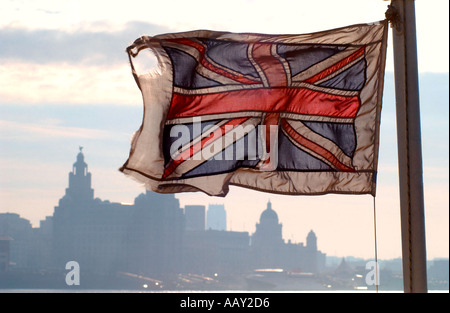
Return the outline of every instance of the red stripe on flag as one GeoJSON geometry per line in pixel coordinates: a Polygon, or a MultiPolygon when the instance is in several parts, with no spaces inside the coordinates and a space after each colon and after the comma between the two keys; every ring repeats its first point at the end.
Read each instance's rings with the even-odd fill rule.
{"type": "Polygon", "coordinates": [[[239,125],[249,119],[248,117],[233,119],[226,123],[221,126],[213,132],[203,139],[182,152],[174,159],[172,159],[164,171],[162,178],[166,178],[183,162],[191,158],[192,156],[200,151],[209,144],[211,143],[210,140],[214,138],[218,138],[224,135],[228,132],[232,130],[235,126],[239,125]]]}
{"type": "Polygon", "coordinates": [[[297,141],[301,145],[323,157],[336,167],[338,170],[350,172],[354,172],[354,169],[347,166],[341,162],[329,151],[299,134],[296,130],[292,128],[290,124],[284,119],[282,121],[282,126],[293,140],[297,141]]]}
{"type": "Polygon", "coordinates": [[[183,38],[178,39],[166,39],[166,41],[173,42],[189,46],[194,48],[200,52],[201,56],[199,62],[206,68],[216,73],[236,81],[245,84],[259,84],[259,81],[249,79],[241,75],[236,75],[217,67],[209,62],[205,57],[206,48],[202,45],[194,41],[183,38]]]}
{"type": "MultiPolygon", "coordinates": [[[[265,115],[264,119],[263,124],[266,128],[265,138],[266,142],[266,151],[264,151],[270,155],[272,153],[276,153],[276,151],[272,151],[271,148],[275,143],[276,142],[271,142],[271,138],[276,138],[274,132],[278,132],[278,128],[270,127],[273,126],[277,126],[279,123],[279,117],[280,117],[279,113],[269,113],[265,115]]],[[[274,161],[269,157],[262,163],[268,166],[269,164],[270,163],[274,161]]],[[[275,150],[277,150],[276,147],[275,150]]]]}
{"type": "Polygon", "coordinates": [[[278,59],[272,55],[271,50],[272,44],[264,43],[255,43],[252,50],[252,56],[255,62],[260,66],[263,71],[266,78],[267,78],[268,82],[271,87],[276,87],[287,86],[287,79],[286,75],[285,70],[279,59],[278,59]]]}
{"type": "Polygon", "coordinates": [[[222,93],[209,94],[203,95],[183,95],[175,93],[173,94],[171,106],[167,117],[168,119],[206,115],[213,114],[219,114],[248,111],[282,112],[333,117],[354,118],[360,106],[360,101],[358,96],[352,96],[348,97],[328,94],[303,88],[276,88],[272,89],[255,89],[231,91],[222,93]]]}
{"type": "Polygon", "coordinates": [[[320,80],[343,67],[365,53],[365,46],[363,46],[355,52],[347,57],[338,62],[326,69],[311,77],[306,80],[304,81],[308,83],[313,83],[320,80]]]}

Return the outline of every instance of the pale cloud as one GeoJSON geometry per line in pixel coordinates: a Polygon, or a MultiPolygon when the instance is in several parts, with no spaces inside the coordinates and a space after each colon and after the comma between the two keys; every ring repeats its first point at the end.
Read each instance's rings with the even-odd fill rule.
{"type": "Polygon", "coordinates": [[[131,73],[128,63],[124,62],[121,66],[110,67],[106,66],[81,66],[64,62],[47,65],[24,62],[10,62],[6,63],[0,62],[0,98],[3,103],[19,104],[24,103],[55,103],[78,104],[109,104],[142,105],[142,99],[131,73]]]}
{"type": "MultiPolygon", "coordinates": [[[[95,1],[47,1],[6,1],[0,11],[0,41],[2,45],[0,52],[0,98],[3,103],[25,103],[120,104],[142,105],[141,97],[132,77],[125,50],[128,45],[142,34],[152,35],[164,32],[205,28],[241,32],[298,33],[322,30],[357,23],[375,21],[383,18],[387,3],[380,1],[316,1],[304,3],[300,1],[279,1],[275,7],[272,1],[232,1],[221,7],[221,14],[211,14],[211,4],[206,1],[173,1],[161,2],[151,1],[147,3],[129,1],[122,3],[95,1]],[[336,18],[335,13],[343,7],[352,8],[336,18]],[[327,10],[322,11],[325,2],[327,10]],[[313,12],[320,12],[320,18],[313,12]]],[[[431,12],[427,6],[417,1],[419,64],[420,71],[448,72],[448,36],[439,37],[440,49],[429,43],[436,31],[429,28],[437,22],[427,23],[432,14],[442,24],[448,24],[448,10],[431,12]]],[[[391,40],[388,49],[387,70],[393,70],[391,40]]],[[[442,5],[448,7],[448,2],[443,1],[442,5]]],[[[442,30],[448,33],[448,27],[442,30]]]]}
{"type": "MultiPolygon", "coordinates": [[[[12,194],[14,191],[33,188],[42,189],[46,192],[53,189],[55,184],[59,184],[63,188],[66,178],[67,177],[62,178],[61,174],[71,169],[61,164],[57,164],[50,162],[46,162],[42,160],[35,162],[30,155],[23,157],[14,156],[4,157],[0,158],[0,171],[3,175],[0,175],[0,183],[2,186],[2,194],[12,194]],[[43,180],[43,173],[45,173],[45,181],[43,180]]],[[[10,199],[16,200],[18,195],[16,193],[16,197],[10,199]]]]}
{"type": "Polygon", "coordinates": [[[70,127],[45,123],[46,124],[40,123],[23,123],[14,121],[0,120],[0,130],[2,139],[12,139],[24,141],[35,141],[44,138],[68,138],[91,139],[98,139],[119,140],[117,139],[130,135],[125,133],[120,133],[116,131],[110,131],[77,127],[70,127]]]}
{"type": "Polygon", "coordinates": [[[146,31],[163,31],[164,29],[149,23],[135,22],[128,22],[119,30],[111,31],[110,23],[97,22],[72,32],[58,29],[30,29],[14,27],[0,27],[0,41],[2,45],[0,52],[0,98],[3,103],[17,104],[26,103],[106,104],[142,105],[142,100],[139,91],[132,76],[126,51],[127,46],[146,31]]]}
{"type": "Polygon", "coordinates": [[[0,27],[0,41],[2,45],[0,56],[4,63],[10,61],[21,61],[42,64],[48,64],[65,62],[73,64],[86,65],[98,65],[113,66],[126,63],[128,59],[125,50],[134,40],[144,34],[167,31],[168,29],[150,23],[131,21],[118,28],[111,23],[103,20],[86,24],[81,24],[74,30],[56,29],[45,29],[41,28],[31,29],[23,27],[0,27]]]}
{"type": "MultiPolygon", "coordinates": [[[[124,2],[116,2],[75,0],[58,1],[48,0],[38,1],[24,0],[19,2],[15,1],[4,1],[0,13],[0,28],[22,28],[30,30],[55,30],[68,33],[92,32],[117,33],[123,32],[130,22],[151,23],[160,27],[144,27],[129,38],[127,44],[143,34],[150,35],[171,31],[183,31],[195,29],[208,29],[239,32],[287,33],[301,33],[319,31],[351,24],[372,22],[384,19],[384,14],[389,3],[387,1],[373,0],[368,1],[354,0],[331,1],[319,0],[315,1],[285,0],[275,2],[267,0],[253,1],[230,0],[218,7],[205,0],[184,1],[180,0],[166,1],[145,1],[131,0],[124,2]]],[[[431,6],[427,1],[415,1],[416,12],[419,64],[419,71],[424,72],[448,72],[449,4],[447,0],[435,0],[431,6]]],[[[392,54],[388,53],[388,68],[392,67],[392,54]]],[[[392,42],[388,50],[392,51],[392,42]]]]}
{"type": "Polygon", "coordinates": [[[131,20],[146,21],[161,25],[168,25],[174,29],[210,28],[225,29],[233,31],[253,31],[282,32],[297,31],[301,27],[303,31],[322,30],[317,27],[330,27],[343,26],[340,19],[346,23],[353,23],[370,22],[383,19],[387,4],[377,0],[369,1],[352,0],[332,1],[306,1],[280,0],[274,5],[273,1],[265,0],[253,1],[231,0],[218,6],[205,0],[182,1],[184,0],[157,1],[153,0],[144,2],[136,0],[131,0],[124,2],[73,0],[44,0],[40,1],[24,0],[19,2],[15,1],[4,1],[0,15],[0,26],[9,25],[32,28],[74,29],[80,24],[103,20],[113,21],[117,25],[122,25],[131,20]],[[336,12],[340,12],[341,19],[336,18],[336,12]]]}
{"type": "Polygon", "coordinates": [[[10,26],[32,28],[36,28],[37,27],[46,29],[55,28],[66,29],[74,27],[82,21],[82,17],[80,9],[79,1],[71,0],[64,0],[60,1],[56,0],[42,0],[38,1],[26,0],[18,1],[10,0],[2,1],[2,9],[0,12],[0,26],[10,26]]]}

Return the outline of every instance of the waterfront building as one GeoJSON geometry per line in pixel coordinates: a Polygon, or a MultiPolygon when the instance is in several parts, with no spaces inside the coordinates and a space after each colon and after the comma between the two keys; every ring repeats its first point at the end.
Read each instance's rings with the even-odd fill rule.
{"type": "Polygon", "coordinates": [[[68,261],[76,261],[79,265],[84,277],[97,275],[114,276],[120,273],[164,279],[168,277],[175,277],[179,273],[190,273],[214,275],[239,275],[258,268],[282,268],[286,270],[300,269],[304,271],[313,272],[319,270],[325,255],[318,251],[317,238],[311,230],[306,239],[306,246],[301,243],[284,242],[282,234],[282,226],[270,201],[262,212],[254,234],[226,230],[226,212],[223,205],[210,205],[206,216],[204,205],[186,205],[183,209],[173,194],[162,194],[146,191],[138,195],[132,204],[125,205],[95,198],[91,175],[81,148],[68,175],[68,186],[51,215],[42,220],[38,228],[33,228],[29,221],[14,213],[0,213],[0,237],[9,236],[12,240],[7,242],[2,241],[2,251],[9,245],[9,253],[1,252],[2,270],[9,265],[15,269],[22,269],[64,271],[68,261]]]}
{"type": "Polygon", "coordinates": [[[4,273],[9,270],[10,256],[10,242],[12,238],[8,236],[0,236],[0,273],[4,273]]]}
{"type": "Polygon", "coordinates": [[[278,215],[272,207],[272,204],[269,199],[266,209],[261,213],[260,222],[256,224],[256,230],[251,239],[252,261],[254,265],[260,268],[278,268],[288,270],[292,270],[315,273],[324,268],[325,264],[325,254],[318,250],[317,243],[317,238],[315,234],[312,230],[308,233],[306,240],[306,246],[302,243],[293,243],[289,240],[287,244],[282,237],[282,224],[279,222],[278,215]]]}
{"type": "Polygon", "coordinates": [[[72,170],[69,174],[69,185],[64,196],[60,200],[52,218],[53,228],[53,251],[56,264],[65,264],[69,261],[77,261],[84,270],[105,274],[120,271],[129,271],[148,274],[158,273],[162,274],[173,271],[181,264],[181,239],[184,226],[184,218],[177,199],[172,195],[161,195],[148,191],[136,197],[133,205],[126,205],[104,201],[94,197],[94,192],[91,186],[91,175],[88,171],[81,148],[72,170]]]}
{"type": "Polygon", "coordinates": [[[204,231],[205,229],[205,206],[201,205],[187,205],[184,207],[184,211],[186,222],[186,230],[189,231],[204,231]]]}
{"type": "Polygon", "coordinates": [[[207,220],[206,224],[206,228],[208,229],[215,230],[226,230],[227,228],[226,218],[227,218],[225,207],[223,204],[210,204],[208,207],[207,215],[206,220],[207,220]]]}

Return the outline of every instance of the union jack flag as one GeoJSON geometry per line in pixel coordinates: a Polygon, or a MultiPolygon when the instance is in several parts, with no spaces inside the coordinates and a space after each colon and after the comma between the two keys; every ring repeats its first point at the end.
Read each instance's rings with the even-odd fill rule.
{"type": "Polygon", "coordinates": [[[134,137],[129,159],[120,170],[146,183],[151,190],[163,192],[202,191],[211,195],[226,195],[230,184],[274,193],[295,194],[352,193],[358,194],[375,193],[379,124],[383,83],[386,42],[386,21],[377,23],[356,25],[320,33],[292,35],[239,34],[208,31],[197,31],[138,38],[128,50],[133,71],[144,98],[144,122],[134,137]],[[158,59],[160,73],[155,75],[139,74],[134,70],[132,59],[143,49],[151,49],[158,59]]]}

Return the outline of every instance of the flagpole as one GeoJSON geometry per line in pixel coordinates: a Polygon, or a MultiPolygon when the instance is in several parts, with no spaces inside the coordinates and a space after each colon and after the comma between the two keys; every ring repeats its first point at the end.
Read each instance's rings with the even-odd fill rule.
{"type": "Polygon", "coordinates": [[[427,293],[426,253],[422,164],[421,137],[420,119],[418,73],[414,0],[392,0],[390,8],[396,16],[391,20],[393,28],[393,40],[395,87],[397,120],[398,153],[399,171],[400,201],[402,244],[403,274],[404,292],[411,293],[427,293]]]}

